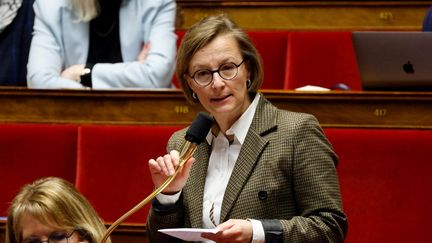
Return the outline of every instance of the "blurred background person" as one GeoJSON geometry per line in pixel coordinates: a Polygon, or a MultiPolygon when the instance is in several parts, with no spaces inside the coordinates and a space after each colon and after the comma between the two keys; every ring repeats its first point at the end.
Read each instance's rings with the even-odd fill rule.
{"type": "MultiPolygon", "coordinates": [[[[160,233],[157,229],[170,228],[219,228],[218,234],[202,234],[205,238],[219,242],[343,242],[347,231],[347,219],[343,210],[336,167],[338,159],[316,119],[312,115],[281,110],[270,103],[259,90],[263,81],[263,72],[260,56],[246,33],[225,15],[207,17],[190,28],[183,38],[177,54],[176,72],[187,100],[193,103],[199,103],[214,117],[215,124],[207,135],[206,140],[198,146],[193,158],[189,159],[175,179],[153,202],[147,223],[149,237],[152,242],[176,242],[176,239],[160,233]]],[[[158,187],[172,174],[179,163],[179,152],[184,141],[186,128],[173,134],[168,143],[166,155],[148,161],[154,185],[158,187]]]]}
{"type": "Polygon", "coordinates": [[[0,0],[0,86],[27,86],[26,78],[27,70],[26,66],[27,64],[32,34],[34,19],[34,13],[32,7],[34,0],[0,0]]]}
{"type": "MultiPolygon", "coordinates": [[[[71,183],[63,179],[54,177],[49,177],[37,180],[30,184],[24,186],[14,199],[8,213],[6,232],[6,243],[39,243],[43,242],[58,243],[76,243],[80,242],[97,243],[104,235],[106,229],[101,219],[90,204],[75,188],[71,183]]],[[[111,243],[110,238],[106,242],[111,243]]]]}
{"type": "Polygon", "coordinates": [[[174,30],[175,26],[176,4],[174,0],[154,0],[150,1],[134,0],[36,0],[34,6],[35,15],[34,34],[29,55],[27,80],[29,88],[93,88],[98,89],[121,88],[170,88],[171,84],[176,51],[176,36],[174,30]]]}
{"type": "Polygon", "coordinates": [[[432,31],[432,6],[428,8],[424,17],[422,27],[422,31],[432,31]]]}

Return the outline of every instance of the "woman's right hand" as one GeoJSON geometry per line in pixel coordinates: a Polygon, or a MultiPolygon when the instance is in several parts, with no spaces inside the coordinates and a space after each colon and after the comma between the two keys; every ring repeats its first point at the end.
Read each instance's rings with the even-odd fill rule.
{"type": "Polygon", "coordinates": [[[62,71],[60,76],[63,78],[76,81],[79,82],[81,78],[81,76],[80,76],[83,71],[85,67],[85,64],[77,64],[69,67],[62,71]]]}
{"type": "Polygon", "coordinates": [[[148,43],[143,44],[142,48],[137,58],[138,62],[143,63],[144,63],[147,57],[151,47],[150,42],[146,42],[148,43]]]}
{"type": "MultiPolygon", "coordinates": [[[[173,149],[169,154],[159,157],[155,160],[151,158],[148,162],[153,184],[157,187],[164,183],[167,178],[175,173],[175,170],[179,164],[179,152],[173,149]]],[[[161,192],[164,194],[174,194],[182,190],[189,176],[190,170],[195,160],[192,156],[184,165],[170,185],[161,192]]]]}

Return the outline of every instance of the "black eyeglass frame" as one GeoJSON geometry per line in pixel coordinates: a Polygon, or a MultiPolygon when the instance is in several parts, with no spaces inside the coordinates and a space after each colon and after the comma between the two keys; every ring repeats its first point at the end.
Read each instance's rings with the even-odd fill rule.
{"type": "Polygon", "coordinates": [[[238,74],[238,69],[245,61],[245,59],[244,59],[238,64],[237,64],[233,62],[224,63],[219,66],[217,70],[202,69],[195,71],[193,75],[191,77],[188,73],[187,75],[194,80],[194,81],[197,85],[201,87],[205,87],[209,85],[213,82],[214,78],[213,79],[214,73],[218,73],[218,74],[222,79],[227,80],[233,80],[238,74]],[[236,71],[235,75],[231,78],[225,78],[221,75],[220,71],[223,66],[228,64],[232,64],[236,67],[236,71]],[[209,82],[206,84],[202,84],[198,82],[195,78],[195,76],[198,72],[202,72],[200,71],[207,71],[211,74],[211,78],[209,82]]]}

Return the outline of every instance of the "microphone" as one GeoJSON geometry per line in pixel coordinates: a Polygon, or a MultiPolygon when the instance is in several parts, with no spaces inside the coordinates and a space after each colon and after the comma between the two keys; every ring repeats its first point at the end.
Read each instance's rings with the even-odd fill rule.
{"type": "Polygon", "coordinates": [[[192,156],[196,149],[198,145],[202,143],[206,137],[212,126],[214,122],[213,118],[207,114],[203,112],[199,112],[189,128],[186,133],[185,138],[185,142],[182,147],[180,154],[180,161],[178,167],[182,167],[187,160],[192,156]]]}
{"type": "Polygon", "coordinates": [[[173,181],[175,177],[181,170],[185,162],[192,156],[196,149],[198,145],[202,143],[206,137],[212,126],[214,122],[213,118],[207,114],[203,112],[199,112],[194,120],[186,132],[185,139],[186,140],[183,144],[180,154],[180,161],[173,175],[168,177],[165,182],[156,189],[148,196],[143,200],[127,212],[114,222],[107,230],[102,238],[98,243],[104,243],[117,226],[121,223],[127,218],[136,212],[154,198],[161,192],[173,181]]]}

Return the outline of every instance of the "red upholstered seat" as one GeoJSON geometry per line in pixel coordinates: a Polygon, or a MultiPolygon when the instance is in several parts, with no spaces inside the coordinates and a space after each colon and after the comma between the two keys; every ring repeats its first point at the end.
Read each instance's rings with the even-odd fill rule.
{"type": "Polygon", "coordinates": [[[340,83],[347,85],[353,90],[362,90],[361,82],[353,45],[351,32],[290,32],[288,40],[286,71],[284,89],[293,89],[308,85],[313,85],[328,88],[340,83]]]}
{"type": "Polygon", "coordinates": [[[261,56],[263,61],[264,75],[264,81],[261,89],[284,89],[284,83],[286,60],[286,56],[288,36],[288,32],[284,31],[263,31],[249,31],[248,34],[261,56]]]}
{"type": "Polygon", "coordinates": [[[7,211],[11,201],[15,196],[23,185],[42,177],[51,176],[61,177],[73,183],[75,179],[77,135],[77,127],[72,125],[10,124],[0,124],[0,217],[7,215],[7,211]]]}
{"type": "Polygon", "coordinates": [[[347,242],[351,243],[356,242],[360,243],[369,242],[377,243],[388,242],[426,242],[431,228],[432,208],[432,196],[430,188],[432,184],[432,157],[430,151],[432,147],[432,130],[362,129],[326,128],[325,132],[340,158],[338,170],[344,207],[348,217],[349,222],[347,242]]]}
{"type": "MultiPolygon", "coordinates": [[[[108,222],[112,222],[116,220],[134,206],[149,195],[154,190],[148,168],[148,160],[166,154],[166,143],[173,132],[180,129],[180,126],[100,126],[86,125],[79,128],[78,151],[78,159],[76,185],[79,190],[86,196],[104,220],[108,222]]],[[[126,222],[145,223],[150,203],[127,219],[126,222]]]]}

